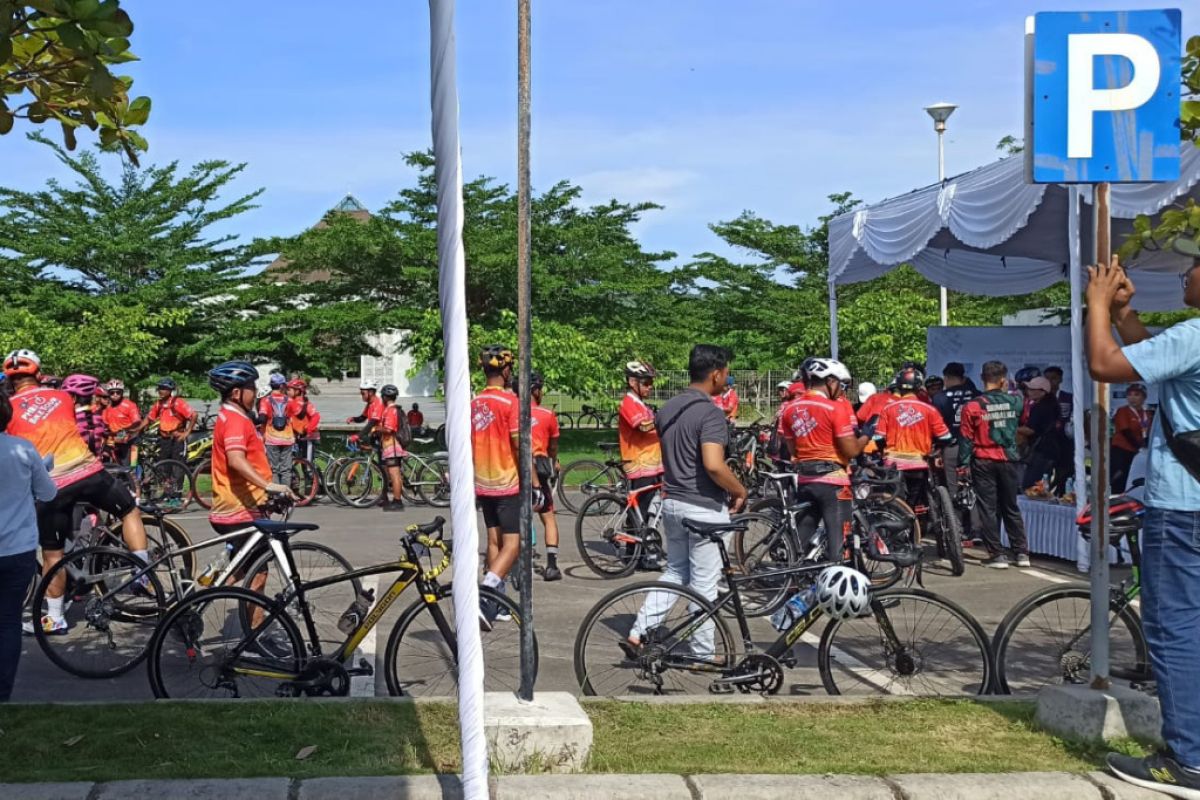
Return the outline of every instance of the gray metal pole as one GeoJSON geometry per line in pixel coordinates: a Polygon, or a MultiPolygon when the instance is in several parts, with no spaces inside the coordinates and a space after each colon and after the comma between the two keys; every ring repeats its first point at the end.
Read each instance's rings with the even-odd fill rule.
{"type": "Polygon", "coordinates": [[[517,0],[518,16],[518,132],[517,207],[518,229],[517,233],[519,380],[519,476],[521,492],[520,531],[521,548],[519,566],[521,576],[520,601],[522,618],[521,637],[521,681],[519,697],[527,702],[533,699],[535,668],[532,589],[533,577],[533,558],[531,412],[531,388],[530,383],[532,356],[531,311],[531,219],[530,155],[531,111],[530,70],[530,0],[517,0]]]}
{"type": "Polygon", "coordinates": [[[838,308],[835,282],[831,280],[827,283],[828,291],[828,296],[830,320],[831,356],[835,360],[839,358],[839,337],[838,308]]]}
{"type": "MultiPolygon", "coordinates": [[[[1107,557],[1109,522],[1108,506],[1109,486],[1109,444],[1108,433],[1109,407],[1109,384],[1102,382],[1094,382],[1094,403],[1091,416],[1092,468],[1091,494],[1093,511],[1091,529],[1091,562],[1090,566],[1091,688],[1102,690],[1109,688],[1109,566],[1107,557]]],[[[1096,184],[1094,195],[1094,219],[1095,263],[1107,263],[1111,256],[1111,222],[1109,206],[1109,183],[1096,184]]]]}

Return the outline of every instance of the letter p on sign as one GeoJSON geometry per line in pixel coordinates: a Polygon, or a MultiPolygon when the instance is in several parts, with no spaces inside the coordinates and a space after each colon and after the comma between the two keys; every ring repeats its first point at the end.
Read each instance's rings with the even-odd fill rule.
{"type": "Polygon", "coordinates": [[[1027,47],[1027,101],[1030,179],[1034,182],[1140,182],[1177,180],[1179,175],[1179,112],[1181,17],[1179,10],[1036,14],[1032,26],[1032,47],[1027,47]]]}

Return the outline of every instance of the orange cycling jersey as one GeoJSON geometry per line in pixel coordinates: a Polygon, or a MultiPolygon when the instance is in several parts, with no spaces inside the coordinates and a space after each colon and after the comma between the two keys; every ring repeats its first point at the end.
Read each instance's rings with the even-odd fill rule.
{"type": "Polygon", "coordinates": [[[884,408],[896,399],[895,395],[887,391],[880,391],[871,396],[862,404],[857,413],[857,418],[860,423],[865,423],[869,421],[871,417],[881,414],[884,408]]]}
{"type": "Polygon", "coordinates": [[[178,430],[196,414],[187,402],[177,397],[171,397],[165,403],[161,400],[155,401],[149,410],[147,415],[150,420],[159,422],[159,430],[161,434],[168,434],[178,430]]]}
{"type": "Polygon", "coordinates": [[[560,437],[560,430],[556,413],[533,402],[531,413],[531,442],[532,456],[549,456],[549,446],[551,441],[560,437]]]}
{"type": "Polygon", "coordinates": [[[500,387],[488,387],[472,401],[472,439],[475,474],[476,494],[480,496],[510,496],[519,493],[519,479],[515,455],[513,451],[512,436],[519,431],[518,405],[516,395],[500,387]]]}
{"type": "Polygon", "coordinates": [[[110,433],[114,434],[132,427],[141,421],[141,414],[136,404],[128,398],[124,398],[115,405],[111,405],[102,412],[102,418],[110,433]]]}
{"type": "Polygon", "coordinates": [[[54,461],[50,475],[59,490],[100,471],[104,468],[79,433],[75,417],[74,400],[67,392],[34,386],[21,391],[12,396],[13,416],[7,429],[7,433],[29,440],[43,458],[52,454],[54,461]]]}
{"type": "Polygon", "coordinates": [[[630,479],[656,476],[663,473],[661,446],[656,430],[642,431],[639,426],[655,420],[653,414],[641,399],[630,393],[625,396],[620,407],[619,418],[619,439],[621,458],[626,462],[623,466],[626,476],[630,479]]]}
{"type": "Polygon", "coordinates": [[[259,508],[268,499],[265,491],[229,469],[228,452],[242,451],[254,470],[264,481],[269,481],[272,475],[262,439],[254,424],[242,410],[230,404],[224,404],[214,425],[211,463],[212,505],[209,516],[210,522],[218,524],[242,523],[263,516],[259,508]]]}
{"type": "Polygon", "coordinates": [[[380,436],[381,457],[385,459],[402,458],[408,454],[400,442],[397,434],[400,430],[400,410],[395,404],[385,406],[379,426],[380,436]]]}
{"type": "Polygon", "coordinates": [[[951,437],[948,427],[937,409],[911,395],[894,400],[881,411],[875,434],[885,440],[887,453],[900,470],[914,470],[927,468],[926,459],[932,451],[932,445],[935,440],[949,441],[951,437]]]}
{"type": "Polygon", "coordinates": [[[790,445],[794,462],[825,462],[836,467],[821,475],[799,475],[799,483],[825,483],[848,485],[847,463],[837,450],[836,439],[854,436],[854,423],[848,405],[832,399],[820,392],[811,391],[787,403],[781,412],[778,432],[790,445]]]}

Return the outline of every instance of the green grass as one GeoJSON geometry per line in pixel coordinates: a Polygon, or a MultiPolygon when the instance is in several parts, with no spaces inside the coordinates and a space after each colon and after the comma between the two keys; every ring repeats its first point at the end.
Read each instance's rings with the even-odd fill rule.
{"type": "MultiPolygon", "coordinates": [[[[243,703],[0,706],[0,782],[266,776],[304,777],[454,772],[460,769],[456,708],[452,705],[356,702],[243,703]],[[294,760],[297,751],[314,744],[318,750],[305,761],[294,760]]],[[[1064,741],[1034,730],[1032,704],[918,700],[912,702],[847,705],[799,704],[662,706],[611,702],[586,704],[595,726],[595,742],[589,770],[596,772],[881,774],[903,772],[1085,771],[1100,768],[1107,745],[1064,741]]],[[[1142,754],[1138,744],[1127,741],[1114,744],[1124,752],[1142,754]]]]}

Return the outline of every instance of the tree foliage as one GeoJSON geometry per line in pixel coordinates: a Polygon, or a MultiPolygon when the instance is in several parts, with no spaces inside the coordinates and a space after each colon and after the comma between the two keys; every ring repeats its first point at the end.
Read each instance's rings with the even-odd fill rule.
{"type": "Polygon", "coordinates": [[[34,124],[56,122],[61,126],[64,143],[72,151],[76,145],[76,129],[82,126],[99,132],[100,143],[104,148],[120,150],[136,165],[138,152],[147,148],[146,140],[134,129],[146,123],[152,106],[149,97],[131,97],[132,78],[113,73],[115,66],[138,59],[129,49],[134,25],[118,0],[0,0],[0,136],[10,132],[18,118],[34,124]]]}

